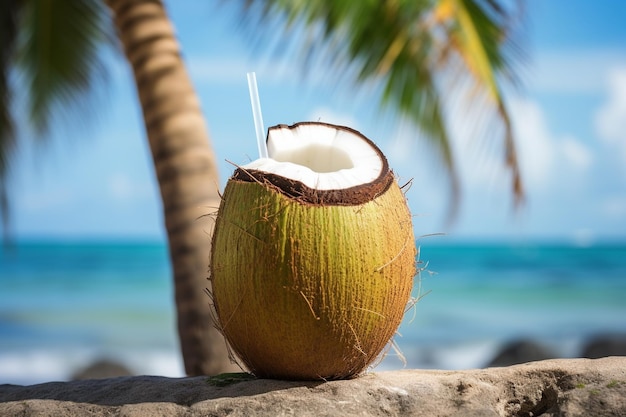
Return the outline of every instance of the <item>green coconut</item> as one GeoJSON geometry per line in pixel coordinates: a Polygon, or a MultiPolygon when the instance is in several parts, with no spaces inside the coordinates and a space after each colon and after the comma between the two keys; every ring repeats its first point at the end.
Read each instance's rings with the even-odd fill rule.
{"type": "Polygon", "coordinates": [[[280,125],[269,129],[267,142],[270,156],[236,169],[225,188],[214,230],[210,273],[213,300],[220,328],[233,351],[247,369],[258,377],[288,379],[342,379],[357,376],[377,358],[397,330],[412,294],[416,251],[410,213],[403,193],[396,181],[383,154],[371,141],[352,129],[321,123],[306,122],[290,126],[280,125]]]}

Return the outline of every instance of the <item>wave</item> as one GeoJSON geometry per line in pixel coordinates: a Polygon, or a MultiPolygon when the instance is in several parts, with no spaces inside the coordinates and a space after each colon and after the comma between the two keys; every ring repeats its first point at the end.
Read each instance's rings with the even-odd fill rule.
{"type": "MultiPolygon", "coordinates": [[[[156,375],[170,377],[185,377],[184,366],[179,351],[174,349],[104,351],[79,347],[63,349],[17,350],[0,352],[0,384],[30,385],[52,381],[70,381],[73,375],[99,360],[105,359],[122,365],[136,375],[156,375]]],[[[406,369],[431,369],[454,370],[483,368],[495,357],[506,343],[491,339],[463,342],[438,344],[430,343],[421,345],[417,344],[400,345],[397,350],[390,346],[384,356],[371,370],[375,372],[406,369]]],[[[539,343],[554,353],[555,357],[576,357],[584,340],[572,338],[568,340],[544,340],[539,343]]]]}
{"type": "Polygon", "coordinates": [[[155,375],[171,377],[181,377],[185,375],[184,368],[180,354],[176,351],[161,350],[147,351],[112,351],[104,352],[97,350],[78,347],[60,350],[25,350],[0,352],[0,384],[32,385],[52,381],[69,381],[75,373],[104,358],[124,366],[136,375],[155,375]]]}

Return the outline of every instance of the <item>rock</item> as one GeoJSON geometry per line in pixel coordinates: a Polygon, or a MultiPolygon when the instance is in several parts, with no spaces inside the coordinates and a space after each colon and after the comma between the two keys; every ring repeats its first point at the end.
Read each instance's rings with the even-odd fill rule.
{"type": "Polygon", "coordinates": [[[606,336],[599,336],[592,339],[584,346],[581,356],[587,358],[591,358],[593,359],[610,356],[626,356],[626,335],[608,335],[606,336]]]}
{"type": "Polygon", "coordinates": [[[274,416],[278,415],[355,416],[512,416],[626,416],[626,356],[599,359],[562,359],[541,361],[507,367],[459,371],[409,370],[370,373],[352,380],[327,382],[263,380],[255,379],[243,374],[231,374],[214,377],[171,378],[152,376],[123,377],[66,382],[53,382],[30,386],[0,385],[0,416],[125,416],[129,417],[156,416],[274,416]]]}
{"type": "Polygon", "coordinates": [[[511,342],[504,346],[501,350],[492,360],[487,366],[494,367],[508,366],[518,364],[529,362],[555,358],[557,356],[542,346],[534,342],[526,340],[520,340],[511,342]]]}
{"type": "Polygon", "coordinates": [[[101,359],[94,362],[85,368],[78,371],[71,377],[74,380],[93,379],[110,378],[121,376],[129,376],[133,374],[127,367],[117,362],[105,359],[101,359]]]}

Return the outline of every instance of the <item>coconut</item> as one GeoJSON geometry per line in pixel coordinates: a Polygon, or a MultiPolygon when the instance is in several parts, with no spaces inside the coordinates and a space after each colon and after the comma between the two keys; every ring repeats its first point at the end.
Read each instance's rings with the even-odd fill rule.
{"type": "Polygon", "coordinates": [[[292,126],[280,125],[268,129],[267,143],[269,156],[237,168],[225,187],[214,230],[210,272],[213,299],[219,326],[231,348],[248,370],[259,377],[286,379],[342,379],[357,376],[376,359],[395,333],[403,317],[413,287],[416,251],[410,213],[404,195],[388,165],[386,158],[373,142],[353,129],[323,123],[303,122],[292,126]]]}

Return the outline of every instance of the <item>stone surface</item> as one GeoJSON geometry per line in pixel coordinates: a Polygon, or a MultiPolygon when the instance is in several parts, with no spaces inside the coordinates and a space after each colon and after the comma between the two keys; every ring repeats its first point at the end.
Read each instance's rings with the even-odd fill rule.
{"type": "Polygon", "coordinates": [[[410,370],[370,373],[350,381],[308,382],[258,380],[239,375],[216,377],[171,378],[148,376],[124,377],[66,382],[53,382],[30,386],[0,385],[0,416],[221,416],[279,416],[284,415],[313,416],[393,416],[397,415],[438,416],[626,416],[626,356],[599,359],[568,359],[548,360],[501,368],[459,371],[410,370]]]}

